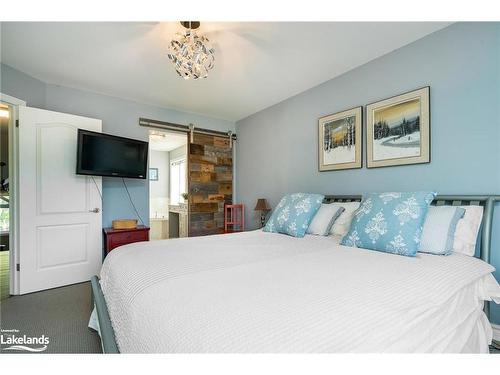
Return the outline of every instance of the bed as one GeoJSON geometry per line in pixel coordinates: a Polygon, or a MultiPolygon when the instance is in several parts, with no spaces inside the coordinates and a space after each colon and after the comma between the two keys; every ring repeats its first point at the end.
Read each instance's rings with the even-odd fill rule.
{"type": "MultiPolygon", "coordinates": [[[[486,353],[493,332],[487,317],[489,299],[500,304],[500,287],[492,275],[494,268],[488,264],[493,206],[498,197],[484,196],[438,196],[432,204],[479,204],[484,206],[479,258],[456,254],[445,256],[421,254],[413,258],[341,246],[337,237],[309,236],[298,238],[260,231],[130,244],[110,253],[104,263],[99,277],[91,279],[95,306],[90,325],[100,332],[104,353],[218,353],[385,352],[463,352],[486,353]]],[[[343,201],[360,200],[360,196],[326,196],[326,201],[343,201]]]]}

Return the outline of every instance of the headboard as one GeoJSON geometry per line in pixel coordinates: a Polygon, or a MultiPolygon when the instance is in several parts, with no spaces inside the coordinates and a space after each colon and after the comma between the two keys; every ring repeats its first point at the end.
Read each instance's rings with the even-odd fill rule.
{"type": "MultiPolygon", "coordinates": [[[[440,206],[447,205],[455,206],[470,205],[478,205],[483,206],[484,209],[482,223],[480,233],[480,252],[479,257],[486,262],[490,262],[492,224],[493,214],[495,202],[500,202],[500,196],[496,195],[439,195],[433,200],[432,205],[440,206]]],[[[362,195],[325,195],[324,203],[341,202],[360,202],[362,199],[362,195]]]]}
{"type": "MultiPolygon", "coordinates": [[[[440,206],[447,205],[456,206],[479,205],[484,207],[482,222],[479,235],[480,239],[480,249],[479,258],[488,263],[490,262],[491,246],[492,225],[495,202],[500,202],[500,195],[439,195],[433,200],[432,205],[440,206]]],[[[362,199],[362,195],[325,195],[324,203],[341,202],[360,202],[362,199]]],[[[486,314],[489,319],[489,304],[485,303],[485,310],[486,314]]]]}

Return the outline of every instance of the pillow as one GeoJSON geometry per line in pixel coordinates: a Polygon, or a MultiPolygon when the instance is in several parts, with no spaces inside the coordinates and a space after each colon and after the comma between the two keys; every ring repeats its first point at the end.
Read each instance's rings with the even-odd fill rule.
{"type": "Polygon", "coordinates": [[[418,251],[428,253],[440,255],[446,255],[450,254],[453,248],[454,238],[456,227],[458,222],[464,215],[465,211],[462,207],[450,206],[431,206],[428,211],[423,228],[419,249],[418,251]]]}
{"type": "Polygon", "coordinates": [[[303,237],[305,234],[314,216],[320,207],[325,195],[316,194],[296,193],[284,196],[276,207],[267,223],[263,229],[266,232],[274,232],[286,234],[296,237],[303,237]]]}
{"type": "Polygon", "coordinates": [[[307,231],[308,234],[311,234],[324,236],[328,235],[332,226],[335,221],[345,209],[336,205],[328,204],[322,204],[311,222],[307,231]]]}
{"type": "Polygon", "coordinates": [[[330,231],[330,235],[341,237],[345,236],[349,230],[354,213],[359,207],[361,203],[359,202],[335,202],[330,204],[340,208],[341,206],[344,210],[334,223],[330,231]]]}
{"type": "Polygon", "coordinates": [[[408,256],[416,256],[424,223],[429,206],[435,196],[435,192],[390,192],[388,193],[374,193],[367,196],[356,211],[349,231],[341,241],[342,245],[357,247],[408,256]]]}
{"type": "Polygon", "coordinates": [[[459,220],[456,227],[453,246],[453,252],[464,254],[470,256],[474,257],[477,239],[483,216],[483,207],[471,205],[472,206],[459,206],[465,210],[465,213],[462,219],[459,220]]]}

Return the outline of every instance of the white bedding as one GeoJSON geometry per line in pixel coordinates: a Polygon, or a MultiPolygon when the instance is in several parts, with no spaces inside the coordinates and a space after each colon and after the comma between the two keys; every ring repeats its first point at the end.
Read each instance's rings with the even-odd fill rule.
{"type": "Polygon", "coordinates": [[[475,258],[457,254],[446,256],[419,254],[414,258],[340,246],[333,237],[309,236],[300,239],[278,234],[255,231],[243,233],[132,244],[111,252],[105,260],[101,273],[101,284],[120,351],[138,353],[159,352],[438,352],[487,351],[487,345],[491,339],[491,328],[482,311],[483,301],[495,297],[500,303],[500,287],[491,274],[493,267],[475,258]]]}

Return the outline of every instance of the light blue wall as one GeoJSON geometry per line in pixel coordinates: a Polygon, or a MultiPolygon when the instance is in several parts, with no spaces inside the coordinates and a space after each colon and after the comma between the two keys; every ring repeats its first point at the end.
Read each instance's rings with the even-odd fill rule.
{"type": "MultiPolygon", "coordinates": [[[[9,66],[1,65],[0,78],[0,92],[25,100],[29,106],[101,119],[103,123],[103,132],[148,141],[148,129],[138,125],[138,118],[143,117],[183,124],[193,123],[200,127],[223,131],[234,130],[234,123],[227,121],[155,106],[147,105],[114,97],[84,91],[50,84],[46,84],[27,75],[9,66]]],[[[121,180],[116,178],[103,178],[103,226],[110,226],[112,219],[136,217],[130,204],[121,180]]],[[[127,186],[140,214],[147,226],[149,222],[149,188],[147,180],[126,179],[127,186]]]]}
{"type": "MultiPolygon", "coordinates": [[[[236,186],[238,199],[247,205],[247,223],[254,227],[258,225],[258,217],[252,210],[258,197],[267,198],[274,207],[284,193],[300,191],[334,194],[356,194],[368,191],[431,189],[444,194],[500,193],[500,23],[476,24],[455,24],[307,91],[237,122],[236,127],[238,137],[236,164],[236,186]],[[423,165],[324,172],[318,172],[317,149],[317,119],[322,116],[376,101],[427,85],[431,86],[431,163],[423,165]]],[[[495,213],[492,263],[500,270],[500,204],[495,213]]],[[[493,319],[500,324],[500,309],[495,307],[493,319]]],[[[494,275],[500,280],[500,271],[494,275]]]]}
{"type": "Polygon", "coordinates": [[[46,87],[45,83],[8,66],[0,63],[0,92],[26,101],[28,106],[40,108],[44,108],[45,104],[45,99],[46,87]]]}

